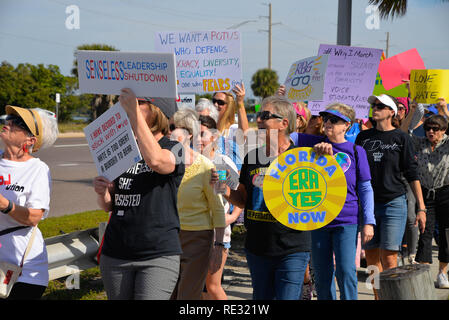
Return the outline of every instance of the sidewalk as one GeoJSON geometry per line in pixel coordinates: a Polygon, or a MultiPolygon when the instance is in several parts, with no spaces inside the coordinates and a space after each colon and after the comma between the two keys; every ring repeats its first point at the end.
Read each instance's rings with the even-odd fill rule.
{"type": "MultiPolygon", "coordinates": [[[[227,262],[225,266],[223,287],[228,296],[228,300],[252,300],[252,290],[250,273],[247,267],[245,256],[242,248],[236,248],[234,249],[231,247],[227,262]]],[[[368,276],[365,268],[357,268],[358,280],[358,300],[374,300],[374,295],[372,290],[368,289],[365,282],[368,276]]],[[[432,278],[435,282],[438,271],[438,251],[434,245],[433,256],[433,264],[430,265],[432,278]]],[[[435,294],[438,300],[449,300],[449,289],[439,289],[435,288],[435,294]]],[[[339,298],[338,284],[337,286],[337,298],[339,298]]],[[[312,300],[316,300],[315,296],[312,300]]]]}

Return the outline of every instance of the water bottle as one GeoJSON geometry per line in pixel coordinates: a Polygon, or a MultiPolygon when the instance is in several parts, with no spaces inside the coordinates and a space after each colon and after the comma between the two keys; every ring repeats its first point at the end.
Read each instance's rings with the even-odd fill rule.
{"type": "Polygon", "coordinates": [[[216,167],[216,171],[218,175],[218,181],[215,183],[214,188],[214,192],[217,194],[224,194],[226,191],[226,165],[222,164],[217,164],[216,167]]]}

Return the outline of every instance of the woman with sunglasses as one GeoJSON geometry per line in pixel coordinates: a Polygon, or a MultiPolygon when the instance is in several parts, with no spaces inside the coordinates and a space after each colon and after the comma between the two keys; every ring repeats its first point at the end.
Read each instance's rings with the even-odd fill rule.
{"type": "Polygon", "coordinates": [[[185,163],[185,174],[178,191],[177,200],[181,229],[179,236],[181,242],[182,250],[179,280],[172,297],[177,300],[201,300],[203,290],[208,272],[215,273],[221,267],[224,244],[223,239],[226,225],[225,212],[222,197],[214,192],[213,188],[209,183],[211,175],[211,171],[214,167],[213,162],[200,153],[195,151],[191,146],[198,146],[200,133],[199,118],[197,112],[192,109],[181,109],[174,114],[173,118],[176,128],[172,133],[171,139],[175,139],[182,144],[186,152],[185,163]]]}
{"type": "MultiPolygon", "coordinates": [[[[369,96],[368,101],[373,108],[372,118],[376,123],[376,127],[359,133],[355,142],[366,150],[370,168],[374,193],[376,225],[373,239],[364,245],[366,256],[367,264],[376,266],[380,272],[396,267],[398,252],[401,246],[407,218],[407,201],[406,196],[407,190],[403,178],[405,177],[415,197],[418,207],[415,225],[419,225],[420,230],[424,232],[426,217],[426,210],[422,195],[414,149],[410,136],[393,126],[393,122],[397,114],[397,103],[393,97],[383,94],[379,96],[369,96]]],[[[377,290],[375,294],[377,299],[377,290]]]]}
{"type": "Polygon", "coordinates": [[[51,146],[58,137],[58,129],[56,119],[45,110],[37,108],[27,109],[14,106],[6,106],[7,119],[0,133],[0,138],[4,145],[4,150],[0,152],[0,175],[1,179],[0,192],[0,261],[14,264],[23,268],[7,299],[40,299],[46,288],[49,280],[47,252],[42,234],[37,227],[38,223],[48,215],[50,200],[51,180],[49,168],[45,163],[31,155],[42,148],[51,146]],[[26,257],[24,255],[26,248],[30,242],[31,249],[26,257]]]}
{"type": "Polygon", "coordinates": [[[325,137],[315,136],[299,133],[297,147],[314,147],[318,153],[334,155],[345,174],[348,192],[344,206],[338,216],[330,223],[322,228],[312,231],[312,265],[314,274],[318,300],[336,300],[335,276],[339,287],[341,300],[358,300],[358,286],[356,270],[356,257],[358,226],[362,225],[362,242],[366,243],[373,237],[375,221],[373,211],[373,192],[371,186],[371,176],[365,150],[346,140],[345,135],[355,117],[355,111],[351,107],[341,103],[335,103],[328,106],[325,111],[320,112],[323,122],[325,137]],[[359,200],[362,208],[362,220],[359,219],[359,200]]]}
{"type": "MultiPolygon", "coordinates": [[[[240,183],[237,190],[226,189],[225,198],[233,204],[245,209],[244,222],[247,232],[245,243],[247,261],[251,276],[254,300],[299,300],[305,272],[310,256],[310,232],[294,230],[283,225],[274,218],[268,210],[264,200],[262,187],[264,176],[271,162],[280,154],[294,147],[289,136],[295,130],[296,122],[296,116],[292,106],[286,99],[276,96],[264,98],[257,120],[259,131],[266,130],[266,145],[249,151],[244,160],[240,175],[240,183]]],[[[214,172],[212,183],[217,180],[217,176],[214,172]]]]}
{"type": "MultiPolygon", "coordinates": [[[[439,263],[439,272],[437,276],[437,286],[440,288],[449,288],[449,284],[447,272],[447,266],[449,262],[449,252],[446,231],[449,227],[449,216],[448,212],[449,202],[449,138],[445,133],[448,127],[448,121],[443,115],[433,115],[425,119],[423,125],[426,137],[421,137],[410,135],[414,145],[417,157],[419,178],[421,183],[425,204],[427,211],[426,227],[423,233],[419,234],[418,247],[415,260],[420,263],[432,263],[432,242],[436,220],[438,225],[439,249],[438,257],[439,263]]],[[[414,102],[410,104],[410,114],[407,116],[405,125],[401,128],[406,132],[407,122],[413,117],[418,105],[414,102]]],[[[444,99],[440,99],[438,105],[438,109],[449,115],[444,99]]]]}
{"type": "Polygon", "coordinates": [[[178,143],[170,140],[165,136],[168,130],[168,119],[173,113],[176,107],[175,103],[166,105],[163,101],[150,98],[137,98],[131,89],[126,88],[121,90],[119,101],[128,116],[143,159],[132,166],[112,182],[103,177],[96,177],[93,182],[99,206],[111,215],[105,233],[100,259],[100,270],[107,297],[111,300],[168,300],[174,290],[179,273],[181,249],[178,233],[180,228],[177,205],[177,192],[184,174],[184,154],[182,146],[178,143]]]}

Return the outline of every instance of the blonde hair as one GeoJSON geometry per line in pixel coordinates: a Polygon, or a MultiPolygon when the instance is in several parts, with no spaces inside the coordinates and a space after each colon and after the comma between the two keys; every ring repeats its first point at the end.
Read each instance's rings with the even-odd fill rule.
{"type": "Polygon", "coordinates": [[[235,121],[235,114],[237,109],[235,100],[233,95],[229,92],[215,92],[213,96],[214,98],[217,93],[222,93],[226,95],[226,101],[227,107],[222,117],[218,122],[217,125],[217,129],[221,132],[225,131],[224,130],[229,128],[235,121]]]}
{"type": "Polygon", "coordinates": [[[165,115],[160,108],[154,105],[149,102],[146,101],[141,103],[144,104],[148,106],[150,110],[151,115],[150,118],[150,123],[148,123],[150,130],[153,134],[160,132],[164,135],[168,134],[169,130],[169,121],[165,115]]]}
{"type": "Polygon", "coordinates": [[[261,108],[265,107],[267,105],[271,105],[273,108],[275,113],[284,118],[288,120],[289,123],[285,133],[288,135],[296,130],[296,113],[292,105],[286,98],[279,96],[271,96],[266,98],[262,101],[261,108]]]}

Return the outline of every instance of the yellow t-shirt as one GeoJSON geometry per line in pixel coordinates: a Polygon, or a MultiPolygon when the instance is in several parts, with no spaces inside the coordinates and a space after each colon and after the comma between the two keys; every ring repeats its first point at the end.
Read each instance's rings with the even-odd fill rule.
{"type": "Polygon", "coordinates": [[[217,228],[226,227],[224,206],[221,195],[215,194],[213,188],[209,183],[211,175],[211,169],[215,167],[212,162],[201,154],[197,154],[197,157],[190,167],[186,168],[185,173],[178,190],[177,199],[178,210],[180,221],[181,229],[189,231],[211,230],[217,228]]]}

